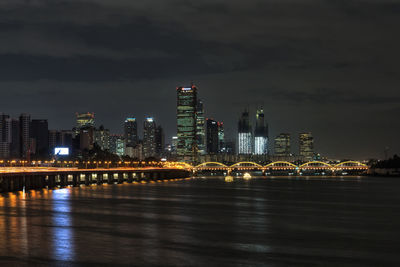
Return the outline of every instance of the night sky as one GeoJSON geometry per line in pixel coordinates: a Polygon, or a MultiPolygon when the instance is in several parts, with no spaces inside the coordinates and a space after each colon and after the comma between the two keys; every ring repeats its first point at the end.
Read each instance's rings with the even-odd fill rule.
{"type": "MultiPolygon", "coordinates": [[[[199,89],[199,96],[204,102],[207,116],[224,121],[227,137],[236,136],[238,116],[246,106],[254,112],[256,105],[263,105],[270,128],[270,138],[281,132],[290,132],[296,140],[300,131],[311,131],[315,139],[315,150],[329,157],[364,159],[371,157],[382,158],[385,146],[390,148],[389,155],[400,151],[399,133],[400,97],[399,89],[400,35],[400,0],[245,0],[198,0],[194,1],[152,0],[1,0],[0,5],[0,111],[15,116],[22,112],[31,113],[33,118],[47,118],[51,129],[71,129],[74,125],[74,112],[96,112],[96,125],[103,124],[113,132],[121,132],[124,118],[132,115],[140,119],[140,129],[144,116],[152,116],[165,128],[167,140],[176,133],[176,87],[189,84],[192,79],[199,89]]],[[[297,153],[297,141],[292,150],[297,153]]]]}

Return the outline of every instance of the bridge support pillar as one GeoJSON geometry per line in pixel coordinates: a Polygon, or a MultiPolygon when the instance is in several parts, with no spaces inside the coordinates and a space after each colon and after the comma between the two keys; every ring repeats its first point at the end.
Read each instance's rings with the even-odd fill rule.
{"type": "Polygon", "coordinates": [[[60,187],[65,187],[67,184],[67,179],[68,175],[66,174],[60,174],[60,187]]]}
{"type": "Polygon", "coordinates": [[[133,181],[133,172],[128,172],[127,175],[128,175],[127,180],[128,183],[132,183],[133,181]]]}
{"type": "Polygon", "coordinates": [[[73,187],[78,187],[80,184],[80,174],[77,174],[75,173],[74,172],[73,177],[72,183],[73,187]]]}
{"type": "Polygon", "coordinates": [[[87,186],[91,184],[91,182],[92,174],[90,173],[85,173],[85,185],[87,186]]]}
{"type": "Polygon", "coordinates": [[[114,182],[114,173],[108,173],[107,176],[108,176],[107,180],[108,184],[113,184],[114,182]]]}
{"type": "Polygon", "coordinates": [[[118,175],[118,181],[117,179],[118,184],[122,184],[124,180],[124,173],[123,172],[119,172],[118,175]]]}
{"type": "Polygon", "coordinates": [[[96,181],[97,185],[99,185],[103,184],[103,173],[99,173],[98,172],[96,181]]]}
{"type": "MultiPolygon", "coordinates": [[[[47,185],[49,189],[52,188],[54,188],[56,183],[55,181],[56,181],[55,175],[48,175],[47,181],[47,185]]],[[[37,177],[34,177],[36,181],[35,182],[35,188],[38,188],[39,184],[38,186],[38,181],[37,177]]]]}

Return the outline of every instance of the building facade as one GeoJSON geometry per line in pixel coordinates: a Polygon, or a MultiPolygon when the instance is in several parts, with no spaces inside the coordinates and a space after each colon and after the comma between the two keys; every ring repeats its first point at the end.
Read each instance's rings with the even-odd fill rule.
{"type": "Polygon", "coordinates": [[[249,113],[246,109],[242,114],[238,124],[238,154],[248,155],[252,154],[253,150],[252,133],[252,129],[249,118],[249,113]]]}
{"type": "Polygon", "coordinates": [[[178,160],[189,162],[194,161],[197,155],[197,138],[196,136],[197,132],[196,128],[197,122],[196,116],[197,100],[197,88],[193,85],[190,87],[177,87],[177,135],[178,139],[177,146],[177,154],[178,160]]]}
{"type": "Polygon", "coordinates": [[[99,146],[101,150],[106,151],[106,150],[110,150],[110,133],[108,129],[106,129],[102,126],[100,126],[98,130],[97,128],[94,133],[94,143],[95,143],[99,146]]]}
{"type": "Polygon", "coordinates": [[[145,158],[151,157],[155,157],[156,155],[156,124],[154,119],[150,117],[149,117],[144,120],[143,136],[143,153],[145,158]]]}
{"type": "Polygon", "coordinates": [[[34,141],[35,146],[33,147],[31,152],[38,158],[44,159],[48,157],[50,153],[49,148],[49,136],[48,121],[44,119],[32,119],[30,125],[30,136],[34,141]]]}
{"type": "Polygon", "coordinates": [[[265,121],[263,108],[259,108],[256,113],[256,125],[254,135],[254,154],[257,155],[267,155],[268,153],[268,129],[266,124],[265,121]]]}
{"type": "Polygon", "coordinates": [[[289,133],[282,133],[275,137],[274,151],[274,155],[276,156],[287,157],[289,156],[291,152],[291,148],[290,135],[289,133]]]}
{"type": "Polygon", "coordinates": [[[20,132],[20,157],[25,159],[30,157],[31,149],[30,128],[30,122],[31,118],[29,114],[24,113],[20,115],[19,120],[20,128],[19,126],[20,132]]]}
{"type": "Polygon", "coordinates": [[[124,124],[124,130],[125,146],[128,147],[135,147],[138,143],[138,138],[137,123],[136,118],[132,117],[128,117],[130,118],[126,118],[124,124]]]}
{"type": "Polygon", "coordinates": [[[206,146],[206,132],[205,127],[206,129],[204,113],[204,108],[202,100],[198,100],[197,102],[196,113],[196,129],[197,135],[196,133],[197,143],[198,152],[201,156],[205,154],[207,149],[206,146]]]}
{"type": "Polygon", "coordinates": [[[81,128],[94,127],[95,127],[95,114],[92,112],[89,112],[85,113],[76,113],[76,124],[77,134],[81,128]]]}
{"type": "Polygon", "coordinates": [[[0,159],[10,158],[10,153],[12,138],[12,126],[10,116],[5,114],[0,114],[0,159]]]}
{"type": "Polygon", "coordinates": [[[163,128],[161,126],[157,126],[156,131],[155,141],[156,147],[156,155],[157,157],[161,157],[164,155],[165,149],[165,136],[163,128]]]}
{"type": "Polygon", "coordinates": [[[314,140],[311,132],[307,132],[309,133],[300,133],[299,136],[299,155],[303,157],[304,157],[305,160],[312,160],[314,155],[314,140]]]}
{"type": "Polygon", "coordinates": [[[124,135],[112,134],[110,136],[110,143],[109,141],[110,148],[110,152],[119,156],[123,156],[124,154],[125,144],[124,135]]]}
{"type": "Polygon", "coordinates": [[[228,152],[226,150],[225,137],[224,126],[223,122],[218,122],[218,152],[220,153],[224,153],[228,152]]]}
{"type": "Polygon", "coordinates": [[[207,153],[210,154],[215,154],[219,152],[219,147],[218,128],[218,122],[212,119],[207,118],[206,121],[206,135],[207,153]]]}

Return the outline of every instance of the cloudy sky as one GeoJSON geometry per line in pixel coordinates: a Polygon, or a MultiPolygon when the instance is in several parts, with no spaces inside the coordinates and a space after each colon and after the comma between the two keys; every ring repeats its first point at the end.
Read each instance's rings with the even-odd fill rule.
{"type": "Polygon", "coordinates": [[[328,156],[359,159],[383,156],[384,147],[389,147],[392,154],[400,151],[399,131],[400,99],[400,33],[400,0],[394,0],[182,0],[1,0],[0,5],[0,111],[15,116],[22,112],[31,113],[33,118],[48,118],[51,129],[70,129],[74,124],[74,112],[96,112],[97,125],[103,124],[114,132],[121,132],[125,116],[134,116],[142,120],[146,116],[153,116],[164,127],[169,138],[176,133],[176,87],[194,81],[204,102],[207,116],[224,121],[228,138],[236,136],[237,120],[245,106],[252,110],[263,104],[270,127],[270,136],[274,137],[281,132],[290,132],[295,138],[302,131],[311,131],[315,138],[316,151],[328,156]]]}

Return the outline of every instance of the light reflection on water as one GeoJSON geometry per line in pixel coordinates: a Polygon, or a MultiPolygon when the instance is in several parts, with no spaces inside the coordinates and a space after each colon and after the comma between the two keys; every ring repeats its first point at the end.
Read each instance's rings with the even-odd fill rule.
{"type": "Polygon", "coordinates": [[[274,179],[254,178],[249,181],[238,179],[231,183],[225,183],[223,179],[199,179],[158,183],[110,185],[8,193],[0,196],[0,265],[28,265],[87,264],[98,265],[102,263],[116,265],[179,265],[183,266],[226,265],[234,266],[251,265],[299,265],[307,266],[329,262],[333,265],[399,265],[397,254],[400,243],[398,239],[400,219],[397,215],[400,211],[400,179],[383,179],[333,178],[329,179],[283,178],[275,177],[274,179]]]}
{"type": "Polygon", "coordinates": [[[52,190],[52,199],[51,197],[53,214],[52,219],[52,225],[53,239],[52,237],[53,247],[52,251],[53,253],[53,258],[57,260],[68,261],[74,259],[75,248],[74,247],[74,236],[71,214],[71,204],[69,200],[71,193],[69,188],[65,188],[57,190],[52,190]]]}

